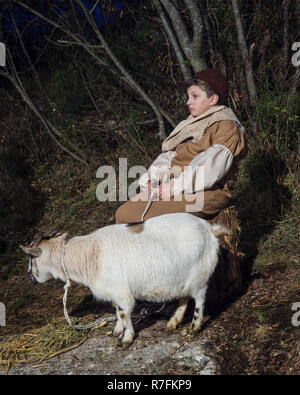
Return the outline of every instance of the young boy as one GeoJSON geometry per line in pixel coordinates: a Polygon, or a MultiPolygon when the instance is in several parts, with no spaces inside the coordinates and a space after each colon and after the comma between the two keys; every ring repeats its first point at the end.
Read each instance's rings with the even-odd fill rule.
{"type": "Polygon", "coordinates": [[[226,79],[219,71],[212,69],[207,69],[196,73],[193,79],[188,82],[187,87],[188,99],[187,103],[190,115],[187,119],[179,123],[169,136],[162,142],[162,152],[154,161],[147,172],[140,178],[139,183],[142,192],[118,208],[116,215],[116,223],[140,222],[144,213],[144,219],[146,219],[168,213],[183,212],[188,212],[205,219],[212,219],[222,210],[231,205],[231,195],[230,190],[237,176],[237,166],[239,161],[245,153],[244,129],[230,108],[226,107],[229,85],[226,79]],[[149,197],[153,201],[147,206],[149,197]]]}

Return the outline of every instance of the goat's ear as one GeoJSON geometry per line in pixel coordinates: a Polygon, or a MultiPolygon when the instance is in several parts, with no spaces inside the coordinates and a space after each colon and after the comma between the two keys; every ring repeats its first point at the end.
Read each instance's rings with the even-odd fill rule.
{"type": "Polygon", "coordinates": [[[20,247],[22,250],[24,252],[29,255],[29,254],[34,256],[35,257],[39,257],[42,253],[42,252],[41,248],[25,247],[24,248],[21,244],[20,247]]]}
{"type": "Polygon", "coordinates": [[[37,247],[38,248],[30,248],[30,254],[36,257],[39,257],[42,253],[42,249],[37,247]]]}

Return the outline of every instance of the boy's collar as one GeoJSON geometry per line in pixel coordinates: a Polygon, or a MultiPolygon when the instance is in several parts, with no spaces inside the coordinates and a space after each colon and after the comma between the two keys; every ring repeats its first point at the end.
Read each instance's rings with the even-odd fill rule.
{"type": "Polygon", "coordinates": [[[202,114],[196,117],[193,117],[191,114],[187,119],[187,120],[191,120],[196,121],[199,119],[205,118],[207,116],[212,114],[213,113],[223,110],[223,109],[228,108],[224,105],[217,105],[213,106],[208,110],[202,114]]]}

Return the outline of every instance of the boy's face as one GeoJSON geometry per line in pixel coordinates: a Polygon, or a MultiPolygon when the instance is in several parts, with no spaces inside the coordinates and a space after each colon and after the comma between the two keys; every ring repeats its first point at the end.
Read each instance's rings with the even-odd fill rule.
{"type": "Polygon", "coordinates": [[[189,111],[193,117],[196,117],[201,115],[208,110],[213,106],[217,104],[218,100],[218,96],[217,94],[213,94],[212,96],[208,98],[206,92],[196,85],[192,85],[187,89],[188,99],[187,103],[189,111]]]}

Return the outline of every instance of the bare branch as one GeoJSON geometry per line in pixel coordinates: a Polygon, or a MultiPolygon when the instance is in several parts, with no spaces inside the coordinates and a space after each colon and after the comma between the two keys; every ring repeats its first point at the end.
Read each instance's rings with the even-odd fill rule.
{"type": "Polygon", "coordinates": [[[159,110],[155,104],[146,93],[133,78],[129,72],[125,68],[119,60],[115,55],[106,41],[100,30],[94,20],[81,0],[76,0],[80,6],[84,13],[88,21],[96,34],[104,49],[106,53],[121,73],[123,78],[122,79],[128,84],[137,92],[141,95],[141,96],[150,106],[154,111],[157,117],[159,126],[159,135],[162,140],[166,135],[163,118],[159,110]]]}
{"type": "Polygon", "coordinates": [[[0,75],[4,77],[10,81],[18,92],[24,101],[40,120],[46,129],[47,132],[59,147],[77,160],[86,165],[87,165],[86,160],[77,155],[85,156],[78,147],[66,138],[59,132],[55,126],[51,124],[49,120],[46,119],[32,101],[27,93],[25,88],[21,80],[17,71],[11,54],[9,48],[7,48],[7,52],[8,68],[10,68],[11,73],[6,70],[0,70],[0,75]],[[65,140],[69,145],[78,155],[75,154],[63,145],[56,137],[58,137],[65,140]]]}
{"type": "Polygon", "coordinates": [[[101,45],[97,45],[89,44],[81,42],[78,42],[66,40],[57,40],[57,43],[67,45],[77,45],[82,46],[87,48],[96,49],[103,49],[103,46],[101,45]]]}
{"type": "Polygon", "coordinates": [[[87,166],[87,162],[75,154],[70,151],[64,146],[60,143],[52,132],[47,121],[45,119],[40,112],[33,103],[27,94],[25,90],[22,89],[22,88],[11,74],[10,74],[6,71],[0,70],[0,75],[8,79],[9,79],[21,96],[24,101],[36,115],[40,120],[44,126],[47,132],[50,136],[61,149],[66,152],[74,158],[87,166]]]}
{"type": "Polygon", "coordinates": [[[30,67],[30,69],[37,84],[41,92],[43,92],[44,95],[48,101],[49,103],[50,101],[50,100],[44,88],[41,83],[40,79],[37,73],[33,64],[26,48],[21,34],[19,30],[12,11],[10,10],[11,17],[13,21],[14,25],[18,38],[20,44],[22,48],[28,63],[30,67]]]}
{"type": "Polygon", "coordinates": [[[90,13],[92,14],[97,6],[98,6],[99,0],[97,0],[95,4],[91,10],[90,13]]]}

